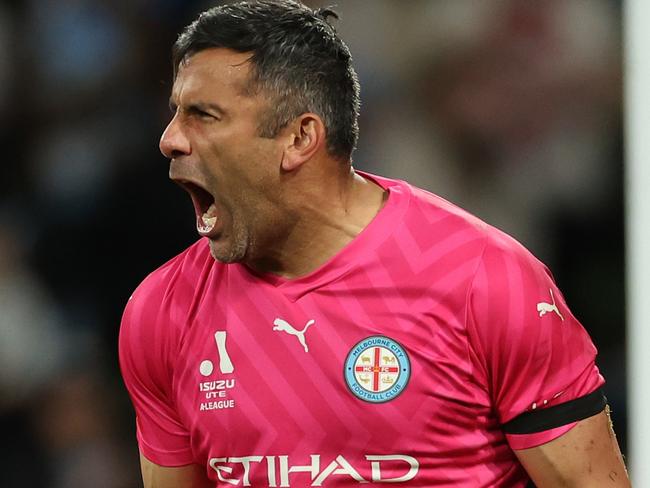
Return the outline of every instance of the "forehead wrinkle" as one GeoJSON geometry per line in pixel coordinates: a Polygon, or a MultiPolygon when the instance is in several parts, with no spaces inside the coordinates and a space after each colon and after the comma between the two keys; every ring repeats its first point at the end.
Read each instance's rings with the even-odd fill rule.
{"type": "Polygon", "coordinates": [[[198,75],[205,74],[207,82],[216,81],[226,86],[230,86],[239,94],[247,95],[251,92],[250,87],[254,73],[254,68],[251,62],[254,53],[247,52],[243,53],[224,48],[209,48],[193,54],[184,58],[183,67],[186,71],[187,69],[196,70],[198,75]]]}
{"type": "Polygon", "coordinates": [[[188,71],[182,70],[174,84],[170,100],[179,105],[213,105],[221,107],[227,100],[230,96],[224,96],[223,89],[215,90],[215,84],[220,87],[228,84],[219,79],[215,80],[210,73],[203,70],[188,71]]]}
{"type": "Polygon", "coordinates": [[[190,106],[199,102],[208,103],[213,102],[222,108],[222,112],[238,111],[237,107],[248,106],[247,110],[252,110],[260,114],[265,113],[273,104],[271,98],[263,96],[261,86],[257,86],[253,64],[251,62],[253,53],[243,53],[221,48],[211,48],[187,57],[180,67],[172,91],[172,99],[178,105],[190,106]]]}

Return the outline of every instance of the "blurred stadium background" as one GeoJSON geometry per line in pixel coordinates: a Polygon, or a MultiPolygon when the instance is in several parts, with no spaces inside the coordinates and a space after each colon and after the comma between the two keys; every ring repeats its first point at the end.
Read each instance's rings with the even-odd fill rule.
{"type": "MultiPolygon", "coordinates": [[[[4,161],[0,181],[0,433],[0,483],[1,487],[122,488],[140,486],[132,409],[118,374],[116,343],[121,311],[132,290],[146,274],[196,240],[192,207],[186,195],[167,180],[167,164],[156,145],[169,116],[167,102],[171,84],[170,47],[180,29],[201,10],[216,4],[189,0],[4,0],[0,5],[0,138],[4,161]]],[[[335,26],[351,48],[362,83],[361,141],[355,156],[355,167],[407,180],[438,193],[517,237],[551,268],[576,316],[583,322],[600,350],[599,364],[608,381],[606,389],[622,448],[626,452],[625,309],[624,281],[621,3],[613,0],[408,0],[307,1],[312,7],[335,3],[342,19],[335,26]]]]}

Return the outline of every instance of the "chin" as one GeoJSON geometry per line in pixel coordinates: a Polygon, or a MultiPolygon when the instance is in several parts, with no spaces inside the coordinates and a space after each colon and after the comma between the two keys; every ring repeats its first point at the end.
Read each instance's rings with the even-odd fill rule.
{"type": "Polygon", "coordinates": [[[211,255],[216,260],[222,263],[227,264],[242,262],[246,254],[244,246],[232,246],[227,243],[211,240],[209,242],[211,255]]]}

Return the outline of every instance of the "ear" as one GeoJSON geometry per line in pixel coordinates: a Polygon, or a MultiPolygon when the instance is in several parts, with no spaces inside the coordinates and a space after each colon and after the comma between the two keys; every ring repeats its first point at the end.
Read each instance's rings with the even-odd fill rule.
{"type": "Polygon", "coordinates": [[[311,113],[305,113],[296,118],[293,122],[289,124],[288,140],[288,144],[284,151],[281,166],[283,171],[291,171],[296,169],[309,160],[320,150],[325,147],[326,133],[324,124],[322,120],[318,115],[311,113]]]}

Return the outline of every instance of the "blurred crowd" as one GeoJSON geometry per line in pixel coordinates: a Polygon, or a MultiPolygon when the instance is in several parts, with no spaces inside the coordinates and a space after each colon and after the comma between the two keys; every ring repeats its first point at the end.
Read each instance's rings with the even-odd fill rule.
{"type": "MultiPolygon", "coordinates": [[[[126,300],[143,277],[196,239],[192,206],[185,194],[167,180],[167,162],[158,152],[158,139],[168,119],[167,101],[171,85],[170,48],[179,30],[212,2],[181,0],[4,0],[0,5],[0,136],[4,165],[0,179],[0,425],[4,440],[0,449],[0,483],[1,487],[122,488],[139,485],[133,413],[119,375],[116,348],[120,316],[126,300]]],[[[407,180],[451,200],[518,238],[551,268],[572,309],[591,334],[600,351],[599,364],[608,381],[606,390],[624,451],[626,420],[625,387],[621,91],[621,15],[619,2],[611,0],[478,0],[341,0],[329,2],[307,1],[314,7],[335,3],[341,18],[334,25],[351,48],[362,85],[361,138],[353,160],[357,168],[407,180]]]]}

